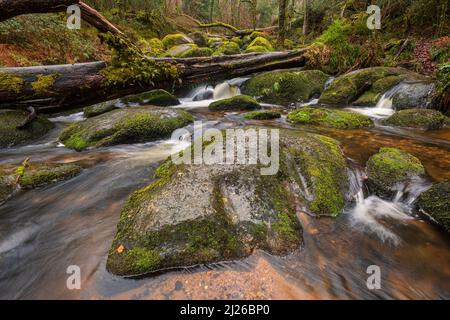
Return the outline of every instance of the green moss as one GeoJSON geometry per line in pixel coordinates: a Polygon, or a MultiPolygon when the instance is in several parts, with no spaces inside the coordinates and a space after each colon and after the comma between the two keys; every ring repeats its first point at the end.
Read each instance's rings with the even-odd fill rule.
{"type": "Polygon", "coordinates": [[[243,89],[243,93],[251,96],[260,97],[264,102],[280,104],[285,104],[294,103],[300,101],[309,101],[313,96],[321,93],[326,82],[329,77],[321,71],[313,70],[308,71],[276,71],[260,74],[252,78],[246,82],[243,89]]]}
{"type": "Polygon", "coordinates": [[[384,93],[385,93],[403,80],[401,76],[388,76],[374,82],[371,89],[367,91],[356,100],[352,105],[363,106],[375,106],[378,102],[384,93]]]}
{"type": "Polygon", "coordinates": [[[64,130],[59,137],[60,141],[67,147],[80,151],[90,147],[100,147],[132,142],[146,142],[168,136],[176,129],[184,126],[193,121],[193,117],[187,112],[180,110],[167,110],[167,111],[143,108],[132,108],[115,110],[108,113],[73,124],[64,130]]]}
{"type": "Polygon", "coordinates": [[[260,53],[269,52],[270,50],[263,46],[248,46],[245,51],[245,53],[260,53]]]}
{"type": "Polygon", "coordinates": [[[133,104],[135,103],[143,105],[145,104],[159,106],[170,106],[179,105],[180,101],[176,97],[170,93],[164,90],[160,89],[156,89],[151,91],[140,94],[129,96],[120,100],[126,104],[133,104]]]}
{"type": "Polygon", "coordinates": [[[250,34],[249,38],[252,40],[253,40],[259,37],[264,38],[268,37],[267,36],[265,33],[258,31],[254,31],[250,34]]]}
{"type": "Polygon", "coordinates": [[[268,120],[272,119],[281,118],[281,114],[278,112],[274,111],[270,111],[264,110],[266,111],[256,111],[247,113],[243,116],[247,119],[258,120],[268,120]]]}
{"type": "Polygon", "coordinates": [[[69,179],[77,175],[81,172],[82,168],[80,166],[68,164],[58,165],[42,163],[34,163],[24,166],[18,168],[22,168],[21,173],[18,181],[20,185],[23,189],[29,189],[47,185],[55,182],[69,179]]]}
{"type": "Polygon", "coordinates": [[[435,129],[439,129],[443,127],[445,123],[445,116],[438,111],[429,109],[408,109],[406,110],[402,110],[395,113],[390,117],[384,120],[383,119],[383,124],[388,125],[402,127],[406,127],[419,128],[431,130],[435,129]]]}
{"type": "Polygon", "coordinates": [[[249,45],[249,47],[260,46],[260,47],[264,47],[269,51],[273,51],[273,48],[271,42],[266,39],[262,37],[256,37],[249,45]]]}
{"type": "Polygon", "coordinates": [[[150,56],[160,56],[165,52],[165,48],[163,43],[162,42],[162,41],[157,38],[153,38],[149,40],[142,39],[137,43],[138,47],[142,50],[143,53],[150,56]]]}
{"type": "Polygon", "coordinates": [[[188,37],[192,39],[196,45],[197,45],[200,47],[205,47],[208,45],[208,41],[207,37],[203,32],[198,31],[188,34],[188,37]]]}
{"type": "Polygon", "coordinates": [[[395,148],[381,148],[379,152],[371,157],[366,164],[366,169],[368,177],[368,184],[371,191],[381,196],[389,195],[393,189],[397,184],[407,182],[411,177],[425,174],[425,170],[419,159],[407,153],[395,148]]]}
{"type": "Polygon", "coordinates": [[[163,43],[166,49],[170,49],[172,47],[177,45],[188,44],[192,44],[193,42],[190,38],[183,34],[169,34],[162,39],[162,43],[163,43]]]}
{"type": "Polygon", "coordinates": [[[31,83],[32,88],[35,92],[35,93],[39,95],[42,94],[51,93],[50,89],[54,84],[56,77],[55,75],[37,75],[37,80],[31,83]]]}
{"type": "Polygon", "coordinates": [[[289,113],[288,118],[291,122],[302,124],[322,125],[340,129],[352,129],[373,126],[373,121],[368,117],[354,112],[337,110],[322,108],[315,108],[305,107],[289,113]]]}
{"type": "Polygon", "coordinates": [[[20,76],[13,74],[8,73],[1,71],[0,72],[0,90],[5,90],[14,93],[20,93],[24,83],[24,81],[20,76]]]}
{"type": "Polygon", "coordinates": [[[201,48],[192,48],[189,50],[183,53],[180,57],[184,58],[197,57],[208,57],[212,55],[213,54],[213,50],[209,48],[203,47],[201,48]]]}
{"type": "Polygon", "coordinates": [[[126,259],[131,261],[133,272],[137,274],[146,272],[147,270],[151,270],[155,268],[161,262],[161,258],[156,250],[149,250],[145,248],[140,247],[136,247],[126,252],[126,259]]]}
{"type": "Polygon", "coordinates": [[[108,102],[104,102],[106,103],[101,103],[90,106],[85,108],[84,111],[84,116],[88,118],[94,117],[108,112],[117,109],[117,108],[114,103],[108,102]]]}
{"type": "Polygon", "coordinates": [[[334,80],[331,84],[322,94],[319,101],[320,103],[336,105],[347,105],[353,102],[362,96],[360,104],[369,103],[373,104],[373,100],[378,100],[380,96],[378,94],[383,93],[396,84],[402,79],[397,77],[402,71],[398,69],[379,67],[375,67],[360,70],[346,74],[334,80]],[[367,96],[363,97],[366,92],[369,92],[367,96]]]}
{"type": "Polygon", "coordinates": [[[43,136],[51,130],[54,126],[54,124],[40,115],[25,128],[21,129],[16,129],[16,127],[22,123],[28,116],[27,112],[19,110],[0,110],[0,148],[10,147],[21,144],[33,141],[43,136]]]}
{"type": "Polygon", "coordinates": [[[225,99],[214,102],[209,105],[209,109],[213,111],[232,111],[249,110],[260,109],[261,107],[259,103],[251,97],[243,95],[239,95],[228,99],[225,99]]]}
{"type": "Polygon", "coordinates": [[[165,54],[164,53],[164,57],[183,57],[184,54],[194,49],[198,49],[198,46],[194,44],[181,44],[183,45],[178,45],[174,46],[167,50],[165,54]]]}
{"type": "Polygon", "coordinates": [[[219,45],[214,53],[214,55],[232,55],[239,54],[240,52],[240,48],[238,44],[234,42],[228,41],[224,41],[219,45]]]}
{"type": "MultiPolygon", "coordinates": [[[[303,194],[310,194],[310,196],[304,196],[304,200],[311,212],[320,216],[338,216],[343,210],[345,203],[345,191],[348,186],[348,182],[346,172],[346,161],[344,157],[337,141],[331,138],[319,135],[309,135],[298,137],[289,143],[290,147],[287,148],[289,154],[288,158],[295,164],[284,164],[283,166],[299,168],[303,176],[305,183],[300,178],[296,178],[297,183],[301,186],[305,185],[306,190],[303,194]]],[[[298,176],[295,169],[291,169],[289,176],[294,177],[298,176]]]]}
{"type": "Polygon", "coordinates": [[[440,183],[436,183],[427,191],[421,194],[418,200],[418,204],[421,209],[428,214],[448,231],[450,231],[450,181],[445,181],[440,183]]]}

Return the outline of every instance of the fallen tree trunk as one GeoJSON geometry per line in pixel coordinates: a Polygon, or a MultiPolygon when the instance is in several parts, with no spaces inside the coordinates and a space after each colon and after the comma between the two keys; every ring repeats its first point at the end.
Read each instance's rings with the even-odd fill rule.
{"type": "Polygon", "coordinates": [[[78,108],[88,105],[158,88],[171,88],[175,85],[183,86],[248,75],[256,72],[303,66],[305,62],[304,52],[308,49],[296,50],[298,51],[245,54],[230,56],[178,59],[174,58],[148,58],[150,63],[169,65],[176,68],[178,75],[176,81],[163,80],[143,86],[132,83],[117,85],[110,84],[102,71],[108,66],[105,62],[97,62],[68,65],[40,66],[17,68],[6,68],[0,69],[0,108],[25,108],[31,106],[45,112],[52,112],[78,108]]]}
{"type": "Polygon", "coordinates": [[[24,14],[41,13],[62,12],[66,12],[68,6],[73,5],[79,5],[81,12],[81,18],[102,32],[110,32],[115,35],[124,36],[122,32],[97,11],[83,2],[78,0],[38,0],[40,1],[32,0],[0,0],[0,22],[24,14]]]}

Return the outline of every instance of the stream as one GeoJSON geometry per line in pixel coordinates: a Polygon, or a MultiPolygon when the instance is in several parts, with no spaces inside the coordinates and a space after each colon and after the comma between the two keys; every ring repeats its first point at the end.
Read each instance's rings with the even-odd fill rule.
{"type": "MultiPolygon", "coordinates": [[[[298,215],[303,227],[303,245],[296,252],[284,257],[272,256],[260,250],[248,258],[232,262],[217,263],[179,270],[140,279],[128,279],[115,276],[105,270],[106,261],[122,206],[130,193],[151,183],[154,171],[162,161],[170,155],[187,147],[187,143],[168,139],[149,143],[117,146],[82,152],[75,152],[62,146],[56,139],[63,128],[73,122],[83,120],[83,113],[51,118],[57,126],[49,135],[31,145],[3,150],[0,154],[0,164],[17,163],[29,157],[34,161],[49,161],[80,164],[86,168],[80,175],[70,180],[45,187],[20,193],[0,207],[0,299],[450,299],[450,236],[424,217],[413,214],[411,205],[419,194],[430,186],[431,182],[450,179],[450,129],[428,132],[394,128],[378,125],[369,129],[347,130],[292,126],[284,116],[280,119],[268,121],[248,121],[238,113],[211,112],[206,108],[212,101],[239,94],[238,86],[247,79],[239,78],[215,86],[205,85],[186,93],[179,106],[173,107],[186,109],[207,126],[220,129],[248,125],[264,125],[316,132],[338,139],[348,159],[351,190],[354,200],[337,219],[316,219],[303,213],[298,215]],[[428,176],[408,186],[410,192],[407,198],[400,192],[393,201],[386,201],[372,195],[365,197],[360,183],[366,160],[382,146],[395,146],[413,154],[423,162],[428,176]],[[70,264],[81,267],[81,290],[68,290],[65,284],[69,275],[65,272],[70,264]],[[367,286],[367,267],[377,265],[381,271],[381,290],[370,290],[367,286]]],[[[378,120],[392,113],[391,92],[387,92],[375,108],[352,108],[378,120]]],[[[268,109],[277,106],[262,105],[268,109]]]]}

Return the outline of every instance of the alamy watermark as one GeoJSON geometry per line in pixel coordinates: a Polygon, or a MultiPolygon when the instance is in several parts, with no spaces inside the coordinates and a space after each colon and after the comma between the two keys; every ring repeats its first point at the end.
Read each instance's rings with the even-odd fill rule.
{"type": "Polygon", "coordinates": [[[70,265],[69,267],[68,265],[66,272],[69,276],[66,281],[66,285],[67,289],[72,290],[80,290],[81,288],[81,269],[79,266],[75,265],[70,265]]]}
{"type": "Polygon", "coordinates": [[[81,10],[79,6],[77,5],[71,5],[67,7],[67,14],[69,14],[69,16],[67,19],[67,28],[71,30],[77,30],[81,29],[81,10]]]}
{"type": "Polygon", "coordinates": [[[381,289],[381,268],[376,265],[372,265],[367,268],[366,273],[370,275],[367,279],[366,285],[369,290],[377,290],[381,289]]]}
{"type": "Polygon", "coordinates": [[[194,134],[184,128],[176,130],[172,135],[172,140],[184,140],[189,136],[192,147],[171,156],[173,163],[177,164],[212,165],[261,165],[260,171],[261,175],[276,175],[279,170],[280,157],[279,142],[279,129],[257,129],[251,128],[245,129],[227,129],[223,131],[216,129],[211,129],[203,130],[203,125],[201,121],[194,122],[194,134]]]}

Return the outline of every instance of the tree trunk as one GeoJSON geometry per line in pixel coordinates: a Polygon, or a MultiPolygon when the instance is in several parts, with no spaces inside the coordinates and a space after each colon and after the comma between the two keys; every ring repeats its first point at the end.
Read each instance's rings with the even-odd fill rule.
{"type": "Polygon", "coordinates": [[[38,1],[34,0],[0,0],[0,22],[23,14],[59,12],[66,12],[68,6],[73,5],[78,5],[81,10],[81,18],[102,32],[110,32],[116,35],[124,36],[122,32],[97,11],[81,1],[77,0],[42,0],[38,1]]]}
{"type": "Polygon", "coordinates": [[[286,30],[286,8],[287,0],[279,0],[279,16],[278,41],[277,40],[279,49],[284,47],[285,36],[286,30]]]}
{"type": "MultiPolygon", "coordinates": [[[[134,84],[126,84],[120,87],[108,85],[106,79],[101,72],[107,66],[105,62],[93,62],[70,65],[62,65],[16,68],[6,68],[0,69],[0,83],[5,83],[1,78],[21,77],[22,82],[14,87],[0,87],[0,108],[24,108],[32,106],[42,111],[49,112],[79,108],[88,105],[158,88],[172,88],[174,83],[159,82],[145,87],[134,84]],[[43,90],[35,90],[33,83],[43,76],[53,76],[55,82],[43,90]]],[[[178,69],[181,85],[188,85],[206,82],[214,82],[220,79],[230,78],[248,75],[257,72],[284,68],[299,67],[305,64],[304,52],[308,49],[286,52],[274,52],[261,54],[257,53],[227,56],[182,59],[170,58],[155,58],[151,60],[161,63],[172,64],[178,69]]]]}
{"type": "Polygon", "coordinates": [[[305,36],[308,34],[309,30],[309,14],[308,10],[309,10],[308,0],[304,0],[304,15],[303,32],[303,36],[305,36]]]}

